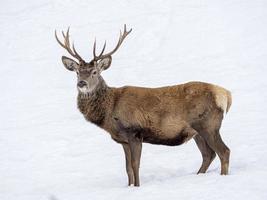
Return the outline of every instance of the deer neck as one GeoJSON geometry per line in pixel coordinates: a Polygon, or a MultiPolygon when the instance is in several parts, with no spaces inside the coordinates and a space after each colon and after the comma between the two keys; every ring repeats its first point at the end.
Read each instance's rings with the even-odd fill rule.
{"type": "Polygon", "coordinates": [[[80,111],[84,116],[87,120],[101,127],[103,124],[105,119],[106,111],[106,102],[108,99],[108,92],[110,88],[106,85],[105,81],[100,76],[100,81],[97,87],[90,93],[84,94],[80,92],[79,91],[78,98],[78,107],[80,111]]]}

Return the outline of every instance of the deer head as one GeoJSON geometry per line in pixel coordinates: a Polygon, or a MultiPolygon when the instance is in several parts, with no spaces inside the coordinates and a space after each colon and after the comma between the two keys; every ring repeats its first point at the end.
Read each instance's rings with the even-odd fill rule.
{"type": "Polygon", "coordinates": [[[77,87],[80,92],[85,93],[89,93],[93,91],[102,79],[101,74],[102,71],[107,69],[110,67],[112,60],[112,56],[119,48],[122,43],[126,37],[132,30],[126,31],[126,25],[124,25],[124,30],[122,34],[120,30],[119,40],[115,48],[111,52],[104,54],[106,46],[106,41],[100,54],[96,56],[96,40],[94,41],[93,50],[93,58],[90,62],[86,62],[77,52],[73,43],[71,48],[69,37],[69,27],[66,33],[62,32],[64,42],[61,42],[58,38],[55,30],[55,36],[57,41],[72,57],[77,60],[74,60],[65,56],[62,56],[62,61],[66,69],[76,72],[78,78],[77,87]]]}

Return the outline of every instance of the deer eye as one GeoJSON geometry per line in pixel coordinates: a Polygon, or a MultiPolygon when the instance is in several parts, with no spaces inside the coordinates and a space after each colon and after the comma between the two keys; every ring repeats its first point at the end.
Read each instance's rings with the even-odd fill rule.
{"type": "Polygon", "coordinates": [[[97,72],[95,71],[93,71],[93,75],[96,75],[97,72]]]}

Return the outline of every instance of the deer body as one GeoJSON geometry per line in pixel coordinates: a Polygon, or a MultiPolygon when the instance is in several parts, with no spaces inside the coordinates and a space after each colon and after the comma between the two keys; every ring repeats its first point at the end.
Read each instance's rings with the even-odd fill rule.
{"type": "Polygon", "coordinates": [[[126,169],[128,176],[128,184],[131,185],[139,186],[139,170],[142,146],[143,142],[147,143],[172,146],[180,145],[194,137],[194,139],[202,155],[203,161],[198,173],[205,173],[217,153],[221,162],[221,174],[227,174],[228,170],[230,150],[222,141],[219,131],[224,114],[228,111],[231,105],[231,93],[227,90],[221,87],[207,83],[199,82],[191,82],[179,85],[156,88],[147,88],[128,86],[117,88],[109,87],[105,82],[100,74],[102,70],[107,69],[111,63],[111,56],[117,49],[129,32],[124,28],[124,33],[120,37],[118,44],[114,50],[109,54],[103,55],[105,45],[99,56],[96,56],[95,51],[96,42],[94,45],[94,58],[91,62],[87,63],[78,55],[74,47],[72,52],[69,44],[68,33],[63,35],[65,39],[65,44],[59,43],[73,56],[78,59],[80,63],[77,63],[73,60],[63,56],[62,61],[66,68],[72,71],[76,71],[78,76],[78,108],[87,120],[106,130],[117,143],[122,144],[124,150],[126,162],[126,169]]]}
{"type": "MultiPolygon", "coordinates": [[[[128,143],[128,139],[125,135],[125,132],[139,132],[143,137],[143,142],[173,146],[181,144],[191,138],[194,135],[189,135],[188,138],[183,133],[187,129],[206,122],[211,112],[215,109],[222,114],[226,111],[219,107],[219,103],[216,104],[216,95],[214,88],[219,87],[210,84],[199,82],[192,82],[185,84],[159,88],[149,88],[133,87],[111,88],[105,86],[91,95],[84,96],[83,94],[79,94],[78,99],[78,107],[86,119],[109,132],[114,140],[120,143],[128,143]]],[[[226,102],[228,105],[231,101],[227,95],[230,93],[226,90],[226,102]]]]}

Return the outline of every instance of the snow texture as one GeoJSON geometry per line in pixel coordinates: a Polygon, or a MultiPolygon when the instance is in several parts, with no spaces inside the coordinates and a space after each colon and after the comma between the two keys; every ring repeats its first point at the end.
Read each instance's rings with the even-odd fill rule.
{"type": "Polygon", "coordinates": [[[1,66],[0,91],[0,200],[50,200],[127,199],[131,200],[184,199],[267,199],[267,134],[265,128],[266,118],[267,84],[266,76],[267,68],[267,0],[180,0],[126,1],[50,0],[26,1],[2,0],[0,10],[1,66]],[[231,148],[230,176],[220,176],[220,164],[217,156],[206,174],[196,175],[202,161],[200,152],[193,140],[182,146],[172,147],[144,144],[140,170],[141,188],[127,187],[127,178],[122,147],[111,140],[109,134],[86,121],[76,108],[76,75],[66,70],[61,63],[61,55],[69,55],[55,41],[54,30],[64,30],[71,26],[71,39],[75,40],[76,47],[87,60],[91,59],[93,42],[96,36],[100,49],[106,38],[108,51],[116,44],[119,31],[125,23],[134,29],[114,57],[112,66],[102,74],[109,86],[135,85],[150,87],[178,84],[193,80],[203,81],[220,85],[230,90],[233,96],[233,103],[223,122],[221,131],[224,141],[231,148]]]}

